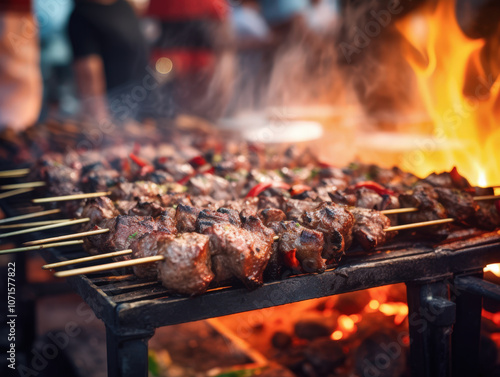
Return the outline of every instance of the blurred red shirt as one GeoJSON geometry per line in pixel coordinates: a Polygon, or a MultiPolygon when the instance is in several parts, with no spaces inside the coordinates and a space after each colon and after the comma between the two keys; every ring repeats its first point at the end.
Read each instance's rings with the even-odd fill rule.
{"type": "Polygon", "coordinates": [[[161,57],[168,57],[172,62],[177,76],[183,76],[212,68],[215,61],[215,54],[211,48],[208,33],[203,31],[203,25],[212,22],[223,22],[228,16],[229,10],[227,0],[151,0],[146,15],[162,21],[162,36],[160,42],[152,50],[151,59],[153,66],[161,57]]]}
{"type": "Polygon", "coordinates": [[[227,19],[228,11],[228,5],[226,0],[151,0],[149,6],[147,13],[147,15],[165,20],[172,20],[177,21],[198,19],[209,18],[219,20],[227,19]]]}
{"type": "Polygon", "coordinates": [[[0,12],[30,12],[31,10],[31,0],[0,0],[0,12]]]}

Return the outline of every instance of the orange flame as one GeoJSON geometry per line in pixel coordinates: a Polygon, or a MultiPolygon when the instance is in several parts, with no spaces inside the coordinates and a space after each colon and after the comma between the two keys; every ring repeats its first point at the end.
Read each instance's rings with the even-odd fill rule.
{"type": "Polygon", "coordinates": [[[483,270],[485,272],[490,272],[497,276],[498,277],[500,277],[500,263],[498,264],[491,264],[486,266],[483,270]]]}
{"type": "Polygon", "coordinates": [[[402,167],[420,176],[425,176],[434,171],[450,171],[453,165],[474,184],[483,186],[487,185],[500,184],[500,127],[497,126],[500,120],[500,80],[484,68],[479,55],[486,41],[469,39],[462,31],[455,17],[455,0],[444,0],[438,2],[434,9],[431,4],[397,22],[397,27],[409,43],[406,47],[405,56],[415,72],[418,84],[419,94],[434,125],[434,137],[425,145],[405,157],[402,167]]]}

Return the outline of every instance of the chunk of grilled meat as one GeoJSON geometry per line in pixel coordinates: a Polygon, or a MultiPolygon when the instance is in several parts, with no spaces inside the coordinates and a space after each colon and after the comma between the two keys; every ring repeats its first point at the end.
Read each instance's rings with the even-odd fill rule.
{"type": "Polygon", "coordinates": [[[204,228],[203,233],[210,237],[210,247],[212,255],[212,265],[216,280],[219,281],[226,280],[233,276],[237,278],[241,281],[249,288],[254,288],[263,284],[263,274],[271,255],[273,240],[271,235],[266,240],[260,232],[253,232],[239,228],[234,225],[227,223],[225,224],[215,223],[204,228]]]}
{"type": "Polygon", "coordinates": [[[354,239],[361,245],[364,250],[368,251],[373,249],[380,245],[382,245],[395,237],[398,232],[385,232],[384,229],[392,225],[388,217],[377,211],[373,210],[358,208],[350,208],[349,211],[354,215],[355,221],[353,232],[354,239]]]}
{"type": "Polygon", "coordinates": [[[478,209],[475,215],[474,223],[478,228],[489,230],[493,230],[500,227],[500,215],[493,201],[478,201],[478,209]]]}
{"type": "Polygon", "coordinates": [[[149,216],[127,216],[119,215],[119,216],[101,221],[99,224],[94,226],[95,229],[101,229],[108,228],[110,232],[90,237],[85,237],[84,244],[87,250],[99,253],[106,253],[115,251],[128,249],[130,245],[136,238],[156,231],[157,232],[167,234],[176,234],[176,229],[172,219],[162,218],[153,218],[149,216]]]}
{"type": "Polygon", "coordinates": [[[181,204],[180,203],[177,207],[175,216],[176,226],[179,233],[190,232],[194,232],[196,229],[196,221],[198,216],[202,209],[201,208],[193,207],[181,204]]]}
{"type": "MultiPolygon", "coordinates": [[[[419,184],[412,190],[400,195],[399,198],[400,204],[402,208],[411,207],[415,207],[419,209],[419,211],[400,215],[400,219],[401,223],[414,223],[447,218],[447,213],[443,205],[439,201],[439,196],[431,185],[424,184],[419,184]]],[[[426,227],[425,230],[428,231],[430,227],[426,227]]]]}
{"type": "Polygon", "coordinates": [[[205,228],[211,226],[215,223],[224,224],[231,224],[241,228],[241,221],[238,212],[234,210],[226,209],[222,209],[222,211],[215,211],[207,209],[203,209],[199,214],[197,218],[195,227],[195,231],[199,233],[203,233],[205,228]]]}
{"type": "Polygon", "coordinates": [[[323,233],[324,237],[324,244],[322,257],[332,262],[336,262],[350,246],[352,242],[352,232],[354,224],[354,216],[344,207],[331,203],[323,202],[313,210],[304,212],[301,217],[301,222],[303,226],[323,233]]]}
{"type": "Polygon", "coordinates": [[[258,215],[261,220],[263,221],[264,225],[269,226],[270,223],[283,221],[286,220],[286,216],[284,212],[279,209],[275,208],[266,208],[268,209],[263,209],[258,211],[258,215]]]}
{"type": "Polygon", "coordinates": [[[86,217],[90,219],[89,224],[97,224],[105,219],[109,219],[118,216],[120,213],[115,207],[112,201],[107,197],[100,197],[98,198],[88,199],[84,207],[83,207],[81,216],[85,218],[86,217]]]}
{"type": "Polygon", "coordinates": [[[158,263],[158,277],[161,281],[163,286],[178,293],[193,295],[202,293],[206,291],[210,283],[214,279],[214,274],[211,269],[211,255],[209,249],[209,236],[193,233],[185,233],[175,237],[165,237],[160,239],[157,246],[159,255],[163,255],[165,259],[158,263]]]}
{"type": "Polygon", "coordinates": [[[478,203],[474,200],[472,195],[462,190],[451,188],[436,187],[434,189],[438,196],[439,202],[443,205],[447,212],[448,216],[464,224],[469,225],[474,224],[474,220],[476,213],[479,209],[478,203]]]}
{"type": "MultiPolygon", "coordinates": [[[[299,223],[291,221],[281,221],[274,228],[279,236],[279,244],[278,248],[281,256],[281,259],[290,262],[289,258],[294,258],[288,254],[295,252],[295,256],[301,266],[303,271],[311,273],[316,272],[321,273],[325,271],[326,265],[322,256],[324,241],[323,233],[303,227],[299,223]]],[[[288,265],[288,267],[296,268],[297,267],[288,265]]]]}
{"type": "Polygon", "coordinates": [[[288,220],[295,221],[300,221],[304,212],[313,210],[318,207],[319,203],[307,200],[288,199],[284,204],[284,211],[286,215],[288,220]]]}
{"type": "MultiPolygon", "coordinates": [[[[132,251],[131,258],[134,259],[158,255],[158,244],[161,239],[171,239],[175,236],[159,232],[153,231],[153,232],[145,234],[135,239],[131,242],[129,247],[132,251]]],[[[141,278],[156,279],[158,275],[158,262],[143,264],[133,266],[133,270],[135,275],[141,278]]]]}
{"type": "Polygon", "coordinates": [[[138,201],[135,206],[128,211],[128,215],[147,216],[157,217],[167,209],[163,207],[158,203],[153,201],[138,201]]]}

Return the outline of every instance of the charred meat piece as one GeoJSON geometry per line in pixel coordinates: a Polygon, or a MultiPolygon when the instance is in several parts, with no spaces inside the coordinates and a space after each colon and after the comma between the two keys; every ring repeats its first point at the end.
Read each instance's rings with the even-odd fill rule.
{"type": "Polygon", "coordinates": [[[163,255],[165,259],[158,263],[158,277],[161,281],[163,286],[178,293],[193,295],[202,293],[206,291],[210,283],[214,279],[214,274],[211,269],[211,257],[209,247],[209,236],[193,233],[186,233],[175,237],[166,237],[159,240],[157,246],[159,255],[163,255]]]}
{"type": "Polygon", "coordinates": [[[182,205],[193,206],[191,199],[189,195],[185,193],[167,193],[169,194],[162,195],[160,198],[160,204],[164,207],[171,207],[176,206],[182,204],[182,205]]]}
{"type": "Polygon", "coordinates": [[[354,224],[354,216],[344,207],[331,203],[324,202],[313,210],[303,213],[301,222],[303,226],[310,228],[323,233],[325,241],[322,256],[329,261],[334,261],[339,259],[350,246],[352,242],[352,232],[354,224]]]}
{"type": "Polygon", "coordinates": [[[266,208],[268,209],[263,209],[258,211],[258,215],[259,217],[263,222],[265,226],[269,226],[270,223],[283,221],[286,220],[286,216],[284,212],[279,209],[275,208],[266,208]]]}
{"type": "Polygon", "coordinates": [[[473,224],[475,215],[479,208],[478,203],[474,200],[472,195],[462,190],[457,189],[436,187],[434,189],[438,196],[438,200],[445,208],[449,216],[462,223],[467,225],[473,224]]]}
{"type": "Polygon", "coordinates": [[[471,188],[471,186],[467,179],[459,174],[455,166],[449,173],[447,172],[441,173],[439,174],[433,173],[424,179],[424,182],[429,184],[435,187],[448,188],[453,188],[464,189],[471,188]]]}
{"type": "Polygon", "coordinates": [[[326,268],[325,262],[322,256],[324,241],[323,233],[303,227],[299,223],[291,221],[281,221],[277,229],[279,237],[279,251],[282,258],[289,267],[295,268],[293,258],[297,259],[303,271],[311,273],[314,272],[322,273],[326,268]]]}
{"type": "Polygon", "coordinates": [[[263,284],[263,274],[271,255],[273,241],[272,236],[265,240],[261,233],[252,232],[242,229],[230,224],[215,224],[204,229],[204,234],[210,235],[210,247],[212,255],[212,262],[213,270],[218,281],[225,280],[233,276],[237,278],[241,281],[249,288],[254,288],[263,284]]]}
{"type": "Polygon", "coordinates": [[[110,219],[105,219],[95,226],[96,229],[110,229],[108,233],[85,238],[84,244],[88,250],[91,249],[96,250],[100,253],[104,253],[128,249],[130,245],[136,238],[155,231],[167,234],[171,234],[175,229],[167,221],[160,221],[149,216],[145,217],[139,216],[124,216],[120,215],[110,219]]]}
{"type": "MultiPolygon", "coordinates": [[[[235,218],[235,214],[232,212],[225,212],[214,211],[207,209],[203,209],[199,214],[197,218],[195,228],[196,232],[203,233],[206,228],[211,226],[216,223],[221,224],[231,224],[240,227],[241,223],[239,216],[235,218]]],[[[235,211],[233,210],[227,210],[230,211],[235,211]]]]}
{"type": "MultiPolygon", "coordinates": [[[[419,184],[412,190],[399,196],[400,205],[402,208],[415,207],[419,209],[419,211],[411,213],[401,214],[399,218],[402,223],[414,223],[447,218],[447,213],[443,205],[438,200],[440,198],[432,186],[425,184],[419,184]]],[[[426,231],[430,229],[427,226],[426,231]]]]}
{"type": "Polygon", "coordinates": [[[500,227],[500,215],[498,209],[493,201],[478,201],[478,209],[475,215],[474,224],[479,228],[489,230],[493,230],[500,227]]]}
{"type": "Polygon", "coordinates": [[[284,210],[284,205],[285,197],[281,195],[277,196],[268,196],[260,195],[262,196],[258,196],[258,206],[257,204],[258,209],[262,209],[273,208],[284,210]]]}
{"type": "Polygon", "coordinates": [[[81,216],[85,218],[86,217],[90,218],[89,224],[95,224],[99,223],[105,219],[109,219],[118,216],[120,213],[115,207],[112,201],[107,197],[101,197],[97,198],[88,200],[83,208],[81,216]]]}
{"type": "Polygon", "coordinates": [[[79,171],[51,160],[45,160],[40,163],[39,173],[41,180],[45,181],[49,190],[52,195],[57,196],[69,195],[83,192],[78,189],[79,171]]]}
{"type": "MultiPolygon", "coordinates": [[[[168,239],[173,239],[175,236],[157,232],[151,232],[133,240],[130,245],[132,252],[131,258],[134,259],[158,255],[158,244],[161,240],[168,239]]],[[[133,270],[135,275],[141,278],[156,279],[158,275],[158,262],[153,263],[147,263],[133,266],[133,270]]]]}
{"type": "Polygon", "coordinates": [[[209,196],[204,195],[202,196],[195,196],[191,198],[191,202],[193,203],[193,206],[201,208],[207,208],[213,210],[215,210],[224,205],[224,201],[222,200],[216,200],[209,196]]]}
{"type": "Polygon", "coordinates": [[[218,211],[216,212],[221,213],[227,215],[230,223],[239,227],[241,227],[241,221],[239,212],[233,209],[231,209],[222,207],[216,210],[218,211]]]}
{"type": "Polygon", "coordinates": [[[223,206],[224,208],[233,209],[239,212],[240,212],[244,209],[250,209],[255,212],[257,211],[260,198],[256,197],[251,197],[251,198],[232,200],[225,201],[224,205],[223,206]]]}
{"type": "Polygon", "coordinates": [[[354,239],[361,245],[364,250],[368,251],[373,249],[380,245],[382,245],[395,237],[397,232],[385,232],[384,229],[390,227],[391,223],[388,217],[375,210],[356,208],[349,208],[350,212],[354,215],[355,221],[353,232],[354,239]]]}
{"type": "Polygon", "coordinates": [[[164,189],[160,186],[152,182],[143,181],[133,182],[134,183],[126,182],[120,182],[112,188],[111,198],[114,200],[133,200],[137,198],[143,197],[154,198],[158,198],[164,193],[164,189]]]}
{"type": "Polygon", "coordinates": [[[83,188],[85,192],[90,192],[107,191],[110,187],[114,186],[123,179],[119,172],[113,169],[104,169],[101,165],[95,169],[90,170],[84,174],[82,172],[81,183],[83,188]]]}
{"type": "Polygon", "coordinates": [[[177,229],[179,233],[190,232],[194,232],[196,229],[196,221],[198,216],[202,209],[201,208],[193,207],[181,204],[178,204],[176,211],[175,218],[177,229]]]}
{"type": "Polygon", "coordinates": [[[224,178],[209,174],[200,174],[196,176],[191,178],[186,185],[190,194],[194,196],[202,195],[206,195],[211,197],[216,200],[227,200],[234,199],[235,196],[229,181],[225,180],[224,178]]]}
{"type": "Polygon", "coordinates": [[[319,203],[310,201],[292,199],[288,199],[285,203],[285,213],[288,220],[295,221],[300,221],[304,212],[313,210],[318,207],[319,203]]]}
{"type": "Polygon", "coordinates": [[[138,201],[135,206],[128,211],[128,215],[147,216],[158,217],[166,209],[158,204],[159,203],[148,201],[138,201]]]}

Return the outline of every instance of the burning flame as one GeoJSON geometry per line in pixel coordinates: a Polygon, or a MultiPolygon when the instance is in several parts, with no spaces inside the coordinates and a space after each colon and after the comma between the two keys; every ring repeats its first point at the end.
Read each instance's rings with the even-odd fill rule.
{"type": "Polygon", "coordinates": [[[450,171],[453,166],[457,166],[459,172],[467,177],[471,183],[483,186],[496,184],[500,184],[500,127],[496,126],[500,123],[500,98],[499,94],[500,80],[483,68],[480,53],[486,43],[483,39],[475,40],[466,37],[460,28],[455,16],[455,0],[444,0],[438,2],[434,9],[432,4],[408,15],[397,23],[397,27],[408,42],[405,56],[415,72],[418,84],[419,94],[434,125],[434,137],[425,145],[419,146],[419,150],[407,155],[402,166],[420,176],[424,176],[434,171],[450,171]]]}
{"type": "Polygon", "coordinates": [[[487,265],[483,270],[485,272],[490,272],[497,276],[498,277],[500,277],[500,264],[489,264],[491,265],[487,265]]]}

